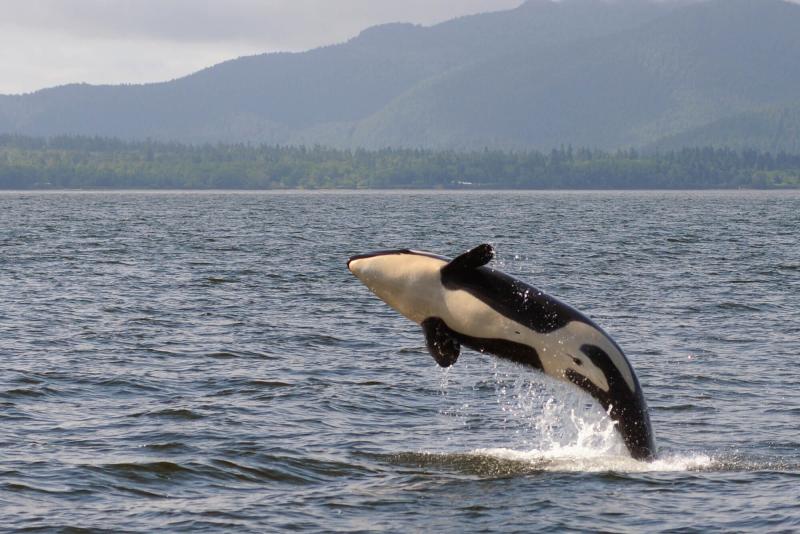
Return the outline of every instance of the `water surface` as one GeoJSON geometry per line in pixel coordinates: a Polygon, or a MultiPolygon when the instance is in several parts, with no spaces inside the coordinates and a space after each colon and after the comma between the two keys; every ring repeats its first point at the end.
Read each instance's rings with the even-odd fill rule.
{"type": "Polygon", "coordinates": [[[323,531],[491,531],[800,530],[800,195],[796,192],[634,192],[116,193],[4,192],[0,200],[0,529],[54,530],[76,528],[122,531],[260,531],[283,528],[323,531]],[[571,388],[477,353],[465,352],[454,367],[443,372],[426,352],[420,329],[379,302],[344,267],[349,255],[377,249],[412,247],[452,256],[484,241],[496,246],[500,268],[572,304],[603,326],[628,353],[649,402],[660,458],[651,464],[631,460],[600,409],[571,388]]]}

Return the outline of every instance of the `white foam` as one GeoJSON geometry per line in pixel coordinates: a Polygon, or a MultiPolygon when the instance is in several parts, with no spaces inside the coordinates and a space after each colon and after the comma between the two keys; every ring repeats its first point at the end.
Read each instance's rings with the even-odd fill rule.
{"type": "Polygon", "coordinates": [[[532,450],[524,451],[502,448],[476,449],[470,453],[480,457],[488,457],[504,460],[530,463],[538,469],[545,471],[560,472],[672,472],[709,469],[713,464],[713,459],[708,455],[700,453],[680,454],[660,457],[652,461],[636,461],[628,455],[605,454],[595,449],[575,445],[556,448],[548,450],[532,450]]]}

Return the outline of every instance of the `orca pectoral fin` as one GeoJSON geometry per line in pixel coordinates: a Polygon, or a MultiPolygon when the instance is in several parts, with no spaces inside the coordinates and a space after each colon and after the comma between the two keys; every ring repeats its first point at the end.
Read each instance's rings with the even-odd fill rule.
{"type": "Polygon", "coordinates": [[[474,248],[450,261],[443,269],[443,272],[451,272],[478,268],[490,262],[494,257],[495,253],[493,247],[488,244],[481,244],[474,248]]]}
{"type": "Polygon", "coordinates": [[[421,323],[426,340],[426,344],[429,351],[439,366],[444,367],[448,367],[454,364],[459,356],[460,352],[460,344],[453,332],[442,319],[436,318],[429,318],[421,323]]]}

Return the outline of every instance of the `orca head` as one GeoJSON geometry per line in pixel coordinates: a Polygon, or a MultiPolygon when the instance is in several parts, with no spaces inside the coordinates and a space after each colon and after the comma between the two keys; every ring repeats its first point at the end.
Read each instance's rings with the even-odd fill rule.
{"type": "Polygon", "coordinates": [[[383,301],[406,317],[419,324],[438,313],[442,294],[441,270],[449,261],[445,258],[424,252],[403,249],[382,251],[350,257],[347,268],[365,285],[383,301]]]}

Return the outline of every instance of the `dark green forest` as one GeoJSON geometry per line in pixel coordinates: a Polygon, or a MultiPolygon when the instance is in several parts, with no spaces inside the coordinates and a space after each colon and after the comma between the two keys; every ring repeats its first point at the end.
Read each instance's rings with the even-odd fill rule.
{"type": "Polygon", "coordinates": [[[689,148],[664,152],[639,152],[633,149],[610,152],[583,148],[561,147],[548,152],[483,150],[467,152],[426,150],[422,149],[344,150],[321,147],[297,147],[233,145],[187,145],[175,143],[133,142],[97,137],[57,137],[46,139],[12,135],[0,135],[0,189],[93,188],[202,189],[345,188],[415,188],[634,189],[773,188],[800,188],[800,155],[720,148],[689,148]]]}

